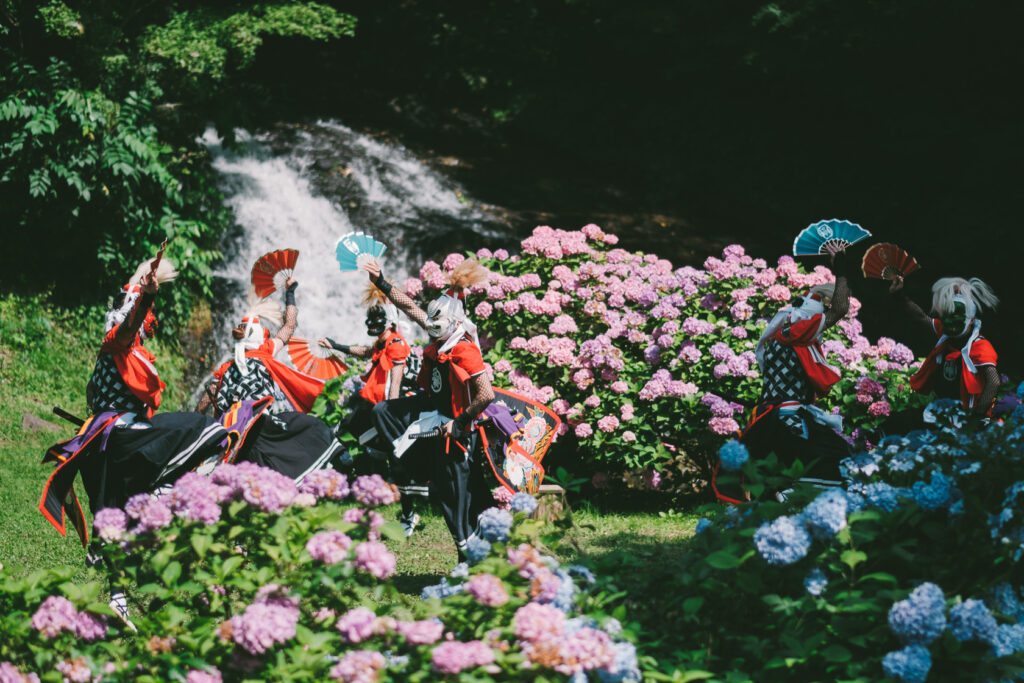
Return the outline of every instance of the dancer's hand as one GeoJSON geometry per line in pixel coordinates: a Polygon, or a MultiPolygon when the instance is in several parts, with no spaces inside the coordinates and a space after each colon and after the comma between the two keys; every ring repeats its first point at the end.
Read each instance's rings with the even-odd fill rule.
{"type": "Polygon", "coordinates": [[[294,290],[295,287],[297,287],[297,280],[293,276],[289,276],[287,279],[285,284],[286,290],[294,290]]]}
{"type": "Polygon", "coordinates": [[[837,255],[845,252],[847,245],[839,243],[828,243],[825,248],[830,257],[830,264],[834,264],[837,255]]]}
{"type": "Polygon", "coordinates": [[[442,427],[443,434],[447,437],[451,437],[455,430],[455,420],[448,420],[442,427]]]}
{"type": "Polygon", "coordinates": [[[365,263],[364,268],[368,273],[371,281],[378,280],[381,276],[382,270],[378,261],[374,258],[370,258],[365,263]]]}
{"type": "Polygon", "coordinates": [[[896,275],[892,281],[889,288],[889,293],[895,293],[903,289],[904,285],[904,277],[901,275],[896,275]]]}
{"type": "Polygon", "coordinates": [[[156,293],[159,287],[159,283],[154,272],[146,272],[143,276],[140,282],[141,287],[143,292],[151,294],[156,293]]]}
{"type": "Polygon", "coordinates": [[[318,338],[318,345],[324,348],[332,349],[333,347],[331,343],[325,338],[318,338]]]}

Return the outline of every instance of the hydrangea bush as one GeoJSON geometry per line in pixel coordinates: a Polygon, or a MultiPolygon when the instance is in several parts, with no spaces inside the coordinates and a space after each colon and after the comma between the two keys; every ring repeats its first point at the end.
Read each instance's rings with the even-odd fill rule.
{"type": "Polygon", "coordinates": [[[641,679],[635,647],[602,593],[592,590],[596,577],[583,567],[563,567],[542,552],[542,523],[526,518],[536,503],[526,494],[508,501],[509,510],[490,509],[474,567],[460,566],[449,579],[424,591],[424,600],[402,598],[393,584],[397,560],[387,546],[405,541],[399,525],[385,521],[379,509],[397,501],[397,491],[376,474],[350,480],[332,469],[311,474],[299,488],[287,477],[251,464],[221,466],[208,478],[187,474],[165,496],[133,496],[124,510],[104,509],[94,517],[105,563],[120,569],[126,589],[146,603],[131,614],[139,633],[129,633],[106,604],[98,583],[81,586],[68,582],[71,570],[40,572],[19,580],[0,572],[0,680],[179,681],[202,683],[236,680],[293,681],[575,680],[636,681],[641,679]]]}
{"type": "MultiPolygon", "coordinates": [[[[1020,680],[1024,659],[1024,487],[1024,412],[1020,408],[1005,424],[968,421],[956,402],[936,401],[926,411],[935,421],[931,429],[885,438],[878,447],[843,461],[844,486],[835,489],[795,488],[784,503],[765,502],[727,508],[709,507],[684,561],[670,573],[647,576],[650,596],[631,595],[632,605],[657,611],[661,626],[653,655],[661,662],[709,673],[716,680],[758,681],[837,680],[920,682],[950,680],[995,681],[1020,680]]],[[[749,461],[731,444],[723,455],[746,480],[756,491],[774,487],[784,478],[773,463],[749,461]]],[[[611,557],[601,575],[613,591],[621,558],[611,557]]],[[[663,674],[648,674],[651,679],[672,680],[672,667],[664,667],[663,674]]]]}
{"type": "MultiPolygon", "coordinates": [[[[708,478],[719,446],[745,423],[745,413],[757,403],[761,381],[753,350],[768,318],[811,286],[834,280],[832,273],[821,264],[808,273],[786,255],[773,264],[749,256],[739,244],[727,247],[720,257],[709,257],[701,268],[677,267],[654,254],[632,253],[616,247],[617,238],[592,224],[575,232],[540,226],[521,245],[521,255],[482,249],[475,256],[493,272],[490,281],[469,294],[466,306],[479,327],[494,382],[548,405],[565,420],[561,429],[605,469],[647,469],[643,484],[656,487],[661,477],[651,475],[682,455],[688,456],[690,477],[708,478]]],[[[906,346],[884,338],[874,345],[864,336],[857,315],[860,304],[853,298],[849,317],[829,332],[824,348],[844,376],[826,403],[843,408],[853,439],[875,426],[891,413],[916,401],[906,382],[915,358],[906,346]]],[[[445,275],[465,258],[451,253],[439,264],[428,260],[417,277],[403,283],[408,294],[427,300],[437,295],[445,284],[445,275]]]]}

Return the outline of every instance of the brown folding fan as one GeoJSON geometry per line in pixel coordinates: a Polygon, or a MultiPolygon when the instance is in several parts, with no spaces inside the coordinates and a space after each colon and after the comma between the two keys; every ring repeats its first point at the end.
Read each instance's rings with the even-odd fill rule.
{"type": "Polygon", "coordinates": [[[315,378],[325,381],[341,375],[348,369],[347,365],[332,354],[329,349],[324,348],[306,339],[292,336],[287,345],[288,356],[298,371],[315,378]]]}
{"type": "Polygon", "coordinates": [[[292,273],[299,254],[298,250],[292,249],[282,249],[265,254],[258,259],[252,268],[251,280],[258,296],[262,298],[268,296],[284,283],[292,273]]]}
{"type": "Polygon", "coordinates": [[[894,281],[897,277],[909,275],[921,267],[916,259],[896,244],[888,243],[880,243],[872,246],[865,252],[862,263],[862,270],[865,277],[894,281]]]}

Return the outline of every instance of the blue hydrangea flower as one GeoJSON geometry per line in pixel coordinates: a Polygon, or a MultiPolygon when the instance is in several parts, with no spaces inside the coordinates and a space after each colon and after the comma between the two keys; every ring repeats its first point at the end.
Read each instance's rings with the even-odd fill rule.
{"type": "Polygon", "coordinates": [[[847,505],[847,509],[849,513],[853,513],[863,510],[867,503],[866,499],[861,490],[853,489],[851,486],[851,489],[846,491],[847,505]]]}
{"type": "Polygon", "coordinates": [[[465,554],[468,560],[472,563],[478,562],[487,557],[491,549],[491,543],[483,538],[474,535],[467,543],[465,550],[465,554]]]}
{"type": "Polygon", "coordinates": [[[989,641],[993,638],[997,627],[996,621],[989,609],[982,601],[970,599],[956,605],[950,610],[949,621],[949,627],[954,636],[960,641],[974,640],[989,641]]]}
{"type": "Polygon", "coordinates": [[[888,676],[901,679],[905,683],[924,683],[931,666],[931,656],[927,648],[919,645],[911,645],[898,651],[891,652],[885,655],[882,662],[883,669],[888,676]]]}
{"type": "Polygon", "coordinates": [[[595,574],[588,568],[582,565],[572,565],[567,568],[567,570],[571,575],[580,577],[582,579],[588,584],[593,584],[596,580],[595,574]]]}
{"type": "Polygon", "coordinates": [[[611,645],[615,660],[609,669],[598,669],[598,675],[601,683],[638,683],[641,679],[635,646],[628,642],[616,642],[611,645]]]}
{"type": "Polygon", "coordinates": [[[695,533],[699,534],[701,533],[713,525],[711,521],[706,518],[701,518],[697,523],[695,533]]]}
{"type": "Polygon", "coordinates": [[[478,522],[481,535],[486,539],[492,542],[502,542],[508,540],[513,521],[512,515],[508,511],[497,508],[488,508],[479,515],[478,522]]]}
{"type": "Polygon", "coordinates": [[[869,505],[877,508],[887,513],[892,512],[899,507],[899,497],[902,490],[896,488],[885,482],[874,482],[864,486],[864,495],[869,505]]]}
{"type": "Polygon", "coordinates": [[[761,555],[770,565],[786,565],[791,564],[803,558],[807,554],[811,541],[811,537],[797,518],[789,516],[782,516],[770,523],[765,523],[755,532],[754,537],[755,546],[761,555]]]}
{"type": "Polygon", "coordinates": [[[426,600],[433,598],[443,599],[459,593],[464,590],[464,584],[459,584],[449,585],[446,578],[442,578],[440,583],[436,585],[424,587],[421,592],[421,599],[426,600]]]}
{"type": "Polygon", "coordinates": [[[469,572],[468,563],[464,562],[459,562],[455,567],[449,575],[453,578],[468,578],[469,572]]]}
{"type": "MultiPolygon", "coordinates": [[[[869,477],[878,472],[880,464],[883,458],[881,454],[876,452],[869,453],[860,453],[842,460],[839,467],[841,476],[848,479],[858,474],[869,477]]],[[[884,437],[883,442],[892,437],[884,437]]]]}
{"type": "Polygon", "coordinates": [[[803,510],[802,517],[803,521],[814,538],[824,538],[833,536],[846,526],[847,499],[843,489],[833,488],[822,493],[803,510]]]}
{"type": "Polygon", "coordinates": [[[561,580],[560,584],[555,596],[551,602],[551,605],[564,612],[569,613],[574,605],[577,589],[570,575],[565,571],[561,569],[557,569],[553,571],[561,580]]]}
{"type": "Polygon", "coordinates": [[[1024,606],[1021,602],[1017,590],[1010,584],[1005,582],[996,586],[992,592],[992,598],[995,609],[1004,615],[1014,618],[1019,621],[1024,614],[1024,606]]]}
{"type": "Polygon", "coordinates": [[[933,583],[924,583],[917,587],[908,598],[894,603],[888,614],[888,623],[894,634],[904,642],[914,644],[928,644],[941,634],[947,624],[944,613],[945,601],[944,595],[940,587],[933,583]]]}
{"type": "Polygon", "coordinates": [[[804,580],[803,584],[807,592],[811,595],[816,597],[821,595],[828,583],[827,577],[820,568],[814,568],[807,576],[804,580]]]}
{"type": "Polygon", "coordinates": [[[531,516],[538,506],[536,499],[531,495],[525,492],[517,492],[512,498],[509,503],[510,507],[513,512],[521,512],[531,516]]]}
{"type": "Polygon", "coordinates": [[[936,510],[947,504],[952,499],[952,480],[940,472],[932,472],[930,484],[919,480],[913,484],[910,494],[914,501],[924,510],[936,510]]]}
{"type": "Polygon", "coordinates": [[[745,445],[734,439],[731,439],[721,446],[719,452],[719,456],[723,470],[735,471],[740,469],[749,459],[749,452],[745,445]]]}
{"type": "Polygon", "coordinates": [[[1019,398],[1024,399],[1024,381],[1022,381],[1018,386],[1015,392],[1018,397],[1019,398]]]}
{"type": "Polygon", "coordinates": [[[1003,657],[1011,655],[1024,649],[1024,624],[1004,624],[998,626],[992,640],[993,652],[996,657],[1003,657]]]}

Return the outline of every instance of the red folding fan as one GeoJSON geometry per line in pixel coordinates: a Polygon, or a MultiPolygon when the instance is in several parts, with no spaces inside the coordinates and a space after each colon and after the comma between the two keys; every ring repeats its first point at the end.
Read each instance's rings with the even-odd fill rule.
{"type": "Polygon", "coordinates": [[[251,280],[258,296],[262,298],[268,296],[284,283],[292,273],[299,254],[298,250],[292,249],[282,249],[265,254],[258,259],[252,268],[251,280]]]}
{"type": "Polygon", "coordinates": [[[894,280],[899,276],[905,276],[918,270],[920,266],[914,257],[910,255],[896,244],[888,243],[880,243],[872,246],[865,252],[862,263],[862,270],[865,277],[889,280],[894,280]]]}
{"type": "Polygon", "coordinates": [[[292,336],[287,345],[288,356],[298,371],[315,378],[325,381],[341,375],[349,368],[328,350],[306,339],[292,336]]]}

